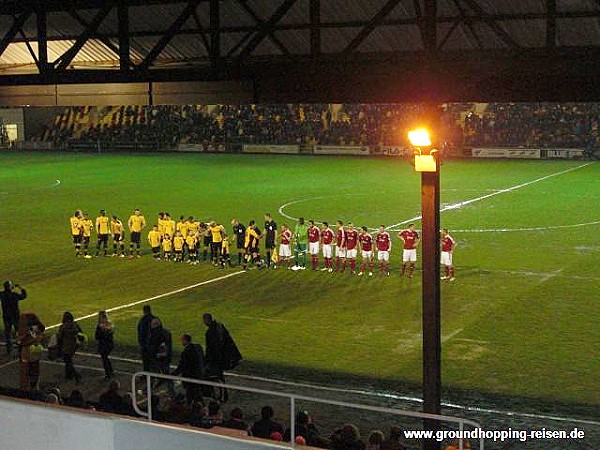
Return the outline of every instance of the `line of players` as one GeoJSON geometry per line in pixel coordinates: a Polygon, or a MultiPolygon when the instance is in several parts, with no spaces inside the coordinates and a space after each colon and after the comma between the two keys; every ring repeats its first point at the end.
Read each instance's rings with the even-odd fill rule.
{"type": "MultiPolygon", "coordinates": [[[[326,221],[319,228],[312,219],[306,224],[301,217],[293,230],[283,223],[280,231],[270,214],[264,214],[265,224],[262,232],[253,219],[246,227],[234,218],[231,223],[238,254],[238,264],[246,268],[250,265],[273,267],[285,267],[295,270],[305,269],[307,254],[311,256],[312,270],[319,270],[319,255],[323,253],[324,265],[320,270],[331,272],[345,272],[347,265],[352,274],[373,276],[376,260],[381,274],[390,275],[389,264],[393,240],[383,224],[373,237],[365,226],[357,230],[351,222],[346,227],[342,221],[336,221],[336,232],[332,230],[326,221]],[[266,260],[260,257],[260,242],[264,236],[266,260]],[[360,269],[357,274],[357,257],[359,250],[361,257],[360,269]],[[292,265],[292,247],[294,256],[292,265]]],[[[198,263],[200,243],[202,243],[202,259],[211,261],[214,265],[232,265],[229,250],[229,238],[224,227],[215,221],[204,223],[191,216],[186,220],[182,215],[179,222],[175,222],[168,213],[160,212],[156,223],[147,236],[154,258],[198,263]]],[[[89,247],[92,230],[97,233],[96,257],[102,249],[107,257],[109,235],[113,240],[113,256],[125,257],[124,226],[117,216],[108,217],[102,209],[94,224],[89,215],[78,211],[69,219],[77,256],[91,258],[89,247]]],[[[421,239],[413,224],[409,224],[407,228],[397,233],[403,244],[401,276],[413,277],[417,258],[417,247],[421,239]]],[[[140,257],[141,233],[148,223],[137,208],[126,223],[130,232],[129,258],[140,257]]],[[[444,268],[444,278],[453,281],[455,277],[452,256],[456,243],[444,228],[441,232],[441,263],[444,268]]]]}

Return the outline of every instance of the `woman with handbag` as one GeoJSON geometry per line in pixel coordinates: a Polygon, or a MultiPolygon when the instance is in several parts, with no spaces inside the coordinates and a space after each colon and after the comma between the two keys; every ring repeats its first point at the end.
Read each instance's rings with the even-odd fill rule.
{"type": "Polygon", "coordinates": [[[77,383],[81,380],[81,376],[76,370],[73,363],[73,357],[76,352],[78,345],[84,342],[85,338],[79,325],[75,322],[74,317],[71,313],[67,311],[63,315],[62,323],[58,329],[57,338],[58,345],[62,353],[65,364],[65,375],[66,379],[75,379],[77,383]]]}
{"type": "Polygon", "coordinates": [[[95,338],[97,342],[97,351],[101,357],[105,374],[105,380],[109,380],[114,376],[114,372],[112,366],[109,356],[114,347],[114,326],[108,316],[106,311],[100,311],[98,315],[98,323],[95,332],[95,338]]]}

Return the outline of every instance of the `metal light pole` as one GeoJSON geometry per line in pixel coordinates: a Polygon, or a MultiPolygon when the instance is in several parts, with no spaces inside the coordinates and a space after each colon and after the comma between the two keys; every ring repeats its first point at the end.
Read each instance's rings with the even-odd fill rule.
{"type": "MultiPolygon", "coordinates": [[[[427,154],[421,154],[421,148],[432,146],[429,137],[424,130],[420,130],[421,136],[409,132],[409,138],[415,149],[415,170],[421,173],[422,234],[422,257],[423,265],[422,288],[423,363],[423,412],[433,414],[441,414],[441,352],[440,287],[440,252],[439,241],[440,219],[440,182],[439,163],[435,158],[436,150],[432,150],[427,154]]],[[[440,449],[440,443],[435,440],[424,440],[423,445],[423,450],[436,450],[440,449]]],[[[437,431],[439,427],[439,421],[427,419],[423,421],[425,430],[437,431]]]]}

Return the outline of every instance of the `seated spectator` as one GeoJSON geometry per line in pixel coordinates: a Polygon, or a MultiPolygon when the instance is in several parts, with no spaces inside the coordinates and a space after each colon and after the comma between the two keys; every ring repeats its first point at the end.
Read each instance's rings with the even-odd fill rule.
{"type": "Polygon", "coordinates": [[[366,449],[369,450],[381,450],[381,446],[384,440],[384,433],[378,430],[375,430],[370,433],[367,444],[366,449]]]}
{"type": "Polygon", "coordinates": [[[388,439],[383,441],[381,445],[381,450],[405,450],[405,446],[400,442],[402,435],[402,430],[397,426],[392,426],[390,430],[390,434],[388,439]]]}
{"type": "Polygon", "coordinates": [[[52,393],[51,393],[47,395],[46,399],[46,403],[60,405],[60,401],[58,396],[56,394],[52,393]]]}
{"type": "Polygon", "coordinates": [[[197,403],[193,405],[190,421],[191,425],[203,428],[211,428],[214,426],[221,426],[223,423],[223,414],[220,410],[220,406],[218,402],[212,400],[207,407],[202,407],[197,403]]]}
{"type": "Polygon", "coordinates": [[[365,450],[365,443],[360,439],[360,435],[357,427],[351,424],[346,424],[340,429],[335,431],[331,438],[331,450],[365,450]]]}
{"type": "Polygon", "coordinates": [[[107,412],[122,413],[126,410],[123,396],[120,393],[120,382],[117,380],[112,380],[109,385],[108,390],[100,395],[99,400],[100,407],[107,412]]]}
{"type": "MultiPolygon", "coordinates": [[[[306,445],[322,448],[329,448],[330,443],[329,440],[321,436],[312,418],[307,411],[299,411],[296,417],[295,436],[304,438],[306,445]]],[[[284,440],[288,443],[291,439],[291,431],[288,427],[284,435],[284,440]]]]}
{"type": "Polygon", "coordinates": [[[233,408],[230,413],[230,418],[226,420],[222,423],[222,426],[228,428],[242,430],[248,430],[248,425],[243,419],[243,414],[241,408],[233,408]]]}
{"type": "Polygon", "coordinates": [[[67,406],[79,408],[88,408],[88,404],[87,403],[84,399],[82,392],[78,390],[73,390],[70,396],[65,400],[64,404],[67,406]]]}
{"type": "Polygon", "coordinates": [[[274,411],[271,406],[264,406],[261,410],[261,419],[253,424],[250,430],[250,434],[253,436],[265,439],[270,439],[272,433],[275,432],[281,433],[283,437],[284,430],[281,424],[273,421],[274,411]]]}

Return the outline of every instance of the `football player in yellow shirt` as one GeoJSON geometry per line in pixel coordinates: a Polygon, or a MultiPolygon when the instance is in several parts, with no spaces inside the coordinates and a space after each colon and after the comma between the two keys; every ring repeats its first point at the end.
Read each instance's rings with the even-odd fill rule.
{"type": "Polygon", "coordinates": [[[73,243],[75,248],[75,252],[77,257],[81,255],[82,233],[81,221],[83,218],[81,210],[77,210],[69,219],[72,238],[73,238],[73,243]]]}
{"type": "Polygon", "coordinates": [[[162,241],[163,255],[163,259],[168,262],[171,258],[171,254],[173,247],[173,242],[171,238],[170,234],[165,234],[162,241]]]}
{"type": "Polygon", "coordinates": [[[183,215],[181,215],[179,220],[176,225],[176,231],[180,233],[182,237],[187,235],[187,223],[183,215]]]}
{"type": "Polygon", "coordinates": [[[222,239],[221,256],[220,261],[222,269],[223,267],[224,269],[226,262],[231,268],[232,266],[229,250],[229,240],[228,236],[224,230],[222,233],[223,241],[222,239]]]}
{"type": "Polygon", "coordinates": [[[176,230],[176,224],[174,220],[173,220],[168,212],[165,212],[164,218],[165,224],[165,234],[169,234],[169,236],[173,237],[176,230]]]}
{"type": "Polygon", "coordinates": [[[161,237],[158,227],[158,225],[154,225],[152,229],[148,234],[148,241],[152,249],[153,257],[156,259],[160,259],[160,255],[161,237]]]}
{"type": "Polygon", "coordinates": [[[117,255],[117,249],[119,246],[120,254],[121,258],[125,257],[124,230],[123,224],[120,219],[115,215],[113,215],[110,223],[112,238],[113,236],[113,257],[117,255]]]}
{"type": "Polygon", "coordinates": [[[176,262],[182,262],[183,260],[183,254],[184,238],[181,233],[182,232],[177,231],[173,239],[173,244],[175,259],[176,262]]]}
{"type": "Polygon", "coordinates": [[[243,267],[245,270],[248,266],[248,262],[256,263],[260,259],[259,250],[259,241],[261,236],[255,224],[255,220],[251,220],[247,228],[246,227],[244,247],[246,252],[244,260],[243,267]]]}
{"type": "Polygon", "coordinates": [[[106,216],[106,210],[100,210],[100,216],[97,217],[95,222],[97,235],[98,238],[96,248],[96,252],[95,256],[99,256],[100,247],[103,247],[104,252],[104,256],[107,256],[108,246],[108,240],[110,232],[110,220],[108,216],[106,216]]]}
{"type": "Polygon", "coordinates": [[[214,221],[210,221],[209,230],[211,234],[211,259],[214,265],[218,265],[218,261],[220,257],[221,253],[224,229],[223,226],[214,221]]]}
{"type": "Polygon", "coordinates": [[[130,233],[130,258],[134,258],[134,247],[136,247],[136,254],[138,258],[142,256],[140,254],[141,238],[141,234],[142,230],[146,227],[146,222],[145,218],[141,213],[140,209],[135,209],[133,214],[130,217],[128,221],[128,226],[130,233]]]}
{"type": "Polygon", "coordinates": [[[194,265],[198,264],[197,255],[197,238],[195,234],[192,230],[188,230],[188,235],[185,240],[188,250],[188,262],[194,265]]]}
{"type": "Polygon", "coordinates": [[[84,258],[91,258],[91,255],[89,255],[89,245],[93,228],[94,228],[94,224],[89,215],[89,213],[84,213],[83,218],[80,223],[81,223],[83,240],[82,245],[83,246],[84,258]]]}

